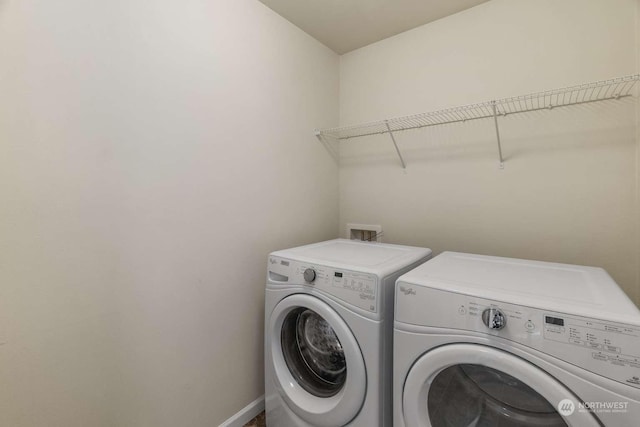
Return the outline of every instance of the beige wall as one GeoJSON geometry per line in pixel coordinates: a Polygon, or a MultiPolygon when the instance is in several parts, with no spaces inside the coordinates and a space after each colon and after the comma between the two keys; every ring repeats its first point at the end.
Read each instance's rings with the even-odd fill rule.
{"type": "Polygon", "coordinates": [[[338,124],[338,56],[255,0],[199,1],[0,0],[0,425],[13,427],[216,426],[263,393],[263,292],[267,252],[276,249],[336,237],[338,226],[338,177],[336,164],[312,135],[312,128],[338,124]]]}
{"type": "MultiPolygon", "coordinates": [[[[341,145],[340,192],[340,228],[351,222],[383,225],[385,242],[430,246],[436,252],[452,250],[601,266],[608,270],[636,303],[640,303],[638,276],[638,185],[635,101],[627,100],[500,118],[505,170],[498,170],[494,127],[491,121],[461,124],[401,133],[396,136],[408,166],[404,174],[387,135],[353,139],[341,145]]],[[[370,121],[554,88],[636,73],[636,0],[495,0],[341,56],[340,115],[341,125],[370,121]]]]}

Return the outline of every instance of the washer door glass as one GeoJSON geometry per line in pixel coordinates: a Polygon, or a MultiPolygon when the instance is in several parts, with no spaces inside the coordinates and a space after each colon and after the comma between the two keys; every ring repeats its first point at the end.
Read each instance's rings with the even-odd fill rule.
{"type": "Polygon", "coordinates": [[[307,392],[319,397],[330,397],[336,395],[343,387],[346,381],[347,371],[344,350],[335,332],[326,320],[313,310],[304,307],[300,307],[290,312],[283,321],[281,333],[281,343],[284,359],[294,378],[307,392]]]}
{"type": "Polygon", "coordinates": [[[509,426],[520,427],[539,426],[558,427],[567,425],[555,409],[545,398],[521,381],[501,371],[485,366],[474,364],[458,364],[446,368],[435,377],[428,393],[427,404],[429,418],[432,426],[436,427],[465,426],[509,426]]]}
{"type": "MultiPolygon", "coordinates": [[[[363,355],[356,337],[345,321],[356,318],[345,309],[344,313],[346,320],[326,302],[315,296],[304,294],[292,294],[282,299],[269,314],[266,339],[267,347],[266,367],[273,376],[273,386],[288,408],[307,425],[323,427],[347,426],[357,415],[364,405],[367,387],[367,373],[363,355]]],[[[266,396],[272,401],[273,396],[266,396]]]]}

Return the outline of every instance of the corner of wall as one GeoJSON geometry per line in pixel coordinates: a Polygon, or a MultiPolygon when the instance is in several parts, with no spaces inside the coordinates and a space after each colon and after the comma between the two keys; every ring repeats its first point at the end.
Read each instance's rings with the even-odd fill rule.
{"type": "MultiPolygon", "coordinates": [[[[636,293],[634,296],[634,302],[640,307],[640,98],[636,103],[636,199],[635,204],[637,221],[636,232],[636,256],[637,260],[636,265],[636,293]]],[[[635,45],[636,49],[635,53],[636,59],[636,72],[640,74],[640,0],[636,0],[636,14],[635,31],[636,41],[635,45]]],[[[637,94],[640,94],[640,89],[636,88],[637,94]]]]}

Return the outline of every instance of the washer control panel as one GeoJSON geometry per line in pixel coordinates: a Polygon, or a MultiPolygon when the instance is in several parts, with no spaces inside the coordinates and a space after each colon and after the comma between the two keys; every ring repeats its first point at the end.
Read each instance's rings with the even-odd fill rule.
{"type": "Polygon", "coordinates": [[[640,327],[561,313],[530,307],[489,300],[420,286],[411,286],[399,283],[396,294],[396,320],[405,323],[426,326],[465,330],[494,336],[519,343],[578,366],[592,372],[640,389],[640,327]]]}
{"type": "Polygon", "coordinates": [[[274,256],[269,258],[268,271],[268,277],[272,283],[279,283],[291,285],[302,285],[320,290],[345,302],[372,313],[379,313],[378,281],[376,276],[371,274],[341,269],[337,269],[325,266],[282,259],[274,256]]]}
{"type": "MultiPolygon", "coordinates": [[[[640,370],[640,349],[635,341],[640,339],[640,329],[628,326],[596,320],[557,314],[550,315],[545,313],[543,320],[543,338],[547,340],[568,344],[590,352],[591,358],[597,361],[606,362],[615,366],[628,366],[640,370]]],[[[640,378],[635,383],[640,387],[640,378]]]]}

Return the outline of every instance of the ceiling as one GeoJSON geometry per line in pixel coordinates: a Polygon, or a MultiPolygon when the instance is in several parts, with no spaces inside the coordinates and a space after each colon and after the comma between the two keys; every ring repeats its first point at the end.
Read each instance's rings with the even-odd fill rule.
{"type": "Polygon", "coordinates": [[[482,3],[488,0],[259,0],[264,4],[339,54],[345,53],[438,19],[461,11],[482,3]]]}

